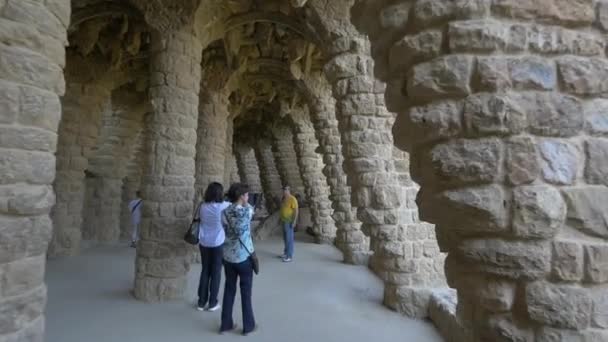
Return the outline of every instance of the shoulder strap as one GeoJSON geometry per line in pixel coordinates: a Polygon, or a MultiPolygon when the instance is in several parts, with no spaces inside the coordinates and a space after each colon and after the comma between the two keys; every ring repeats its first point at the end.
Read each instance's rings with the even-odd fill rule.
{"type": "Polygon", "coordinates": [[[201,201],[197,207],[196,208],[194,213],[193,214],[193,222],[197,220],[200,220],[200,209],[202,206],[204,202],[201,201]]]}
{"type": "Polygon", "coordinates": [[[131,213],[133,213],[142,202],[144,200],[141,200],[132,208],[131,213]]]}
{"type": "Polygon", "coordinates": [[[238,239],[240,243],[250,256],[252,255],[252,254],[245,245],[240,238],[238,239]]]}

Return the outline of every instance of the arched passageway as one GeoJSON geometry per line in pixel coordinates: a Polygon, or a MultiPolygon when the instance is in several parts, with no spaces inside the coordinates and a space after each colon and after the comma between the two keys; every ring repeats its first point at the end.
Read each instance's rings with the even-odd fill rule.
{"type": "Polygon", "coordinates": [[[607,213],[608,115],[605,111],[605,1],[415,0],[385,1],[138,0],[0,0],[0,323],[0,340],[42,339],[46,296],[43,276],[46,259],[73,260],[91,247],[124,244],[132,232],[126,203],[141,189],[143,218],[136,250],[133,291],[136,300],[160,302],[184,298],[195,253],[181,240],[203,188],[210,182],[247,182],[262,199],[255,216],[256,237],[273,236],[282,187],[289,184],[303,204],[300,226],[316,243],[336,246],[346,264],[366,265],[382,281],[384,305],[411,318],[430,317],[447,338],[470,341],[598,341],[607,339],[608,225],[607,213]]]}

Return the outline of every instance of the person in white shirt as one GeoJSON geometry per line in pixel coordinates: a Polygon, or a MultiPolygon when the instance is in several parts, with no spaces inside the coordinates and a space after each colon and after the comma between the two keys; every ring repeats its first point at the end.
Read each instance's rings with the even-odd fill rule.
{"type": "Polygon", "coordinates": [[[132,234],[131,247],[135,248],[137,242],[139,238],[139,227],[141,220],[141,212],[142,202],[141,195],[140,191],[136,191],[136,198],[128,203],[128,207],[130,211],[131,215],[131,220],[133,227],[132,234]]]}
{"type": "Polygon", "coordinates": [[[203,202],[200,206],[199,213],[200,220],[199,227],[199,247],[201,255],[201,261],[202,267],[198,291],[198,301],[197,310],[215,311],[219,309],[218,296],[220,286],[223,254],[223,246],[225,239],[225,233],[222,224],[222,213],[231,203],[224,201],[224,191],[223,186],[219,183],[213,181],[207,188],[204,194],[203,202]]]}

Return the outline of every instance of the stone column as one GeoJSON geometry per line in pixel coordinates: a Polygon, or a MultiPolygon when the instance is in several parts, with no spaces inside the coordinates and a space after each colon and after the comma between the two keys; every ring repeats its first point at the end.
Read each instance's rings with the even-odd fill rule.
{"type": "Polygon", "coordinates": [[[79,254],[82,237],[83,210],[85,201],[85,175],[93,149],[97,143],[103,114],[111,112],[111,87],[104,82],[98,83],[82,84],[77,81],[71,82],[68,77],[67,91],[62,100],[63,113],[58,133],[56,175],[54,186],[57,197],[57,201],[52,211],[53,227],[53,236],[48,253],[50,257],[60,256],[75,255],[79,254]]]}
{"type": "Polygon", "coordinates": [[[238,168],[235,155],[233,149],[233,135],[234,137],[233,126],[234,124],[232,114],[227,120],[226,138],[225,151],[225,155],[224,182],[226,187],[228,187],[234,183],[239,182],[238,168]]]}
{"type": "MultiPolygon", "coordinates": [[[[196,173],[195,187],[198,194],[197,202],[201,200],[207,186],[212,182],[217,182],[224,183],[224,173],[226,153],[228,108],[229,101],[226,92],[213,92],[201,91],[197,136],[196,173]]],[[[227,191],[229,185],[223,184],[227,191]]]]}
{"type": "MultiPolygon", "coordinates": [[[[608,221],[606,214],[608,199],[608,147],[607,102],[604,97],[608,75],[608,61],[605,56],[608,4],[601,0],[596,8],[594,1],[457,1],[440,3],[420,0],[403,2],[399,7],[401,32],[392,44],[377,44],[379,54],[390,58],[377,60],[388,70],[386,95],[393,111],[400,113],[393,131],[398,146],[411,152],[413,177],[421,186],[418,201],[422,218],[436,224],[441,249],[447,252],[446,273],[450,285],[458,290],[458,317],[470,331],[469,341],[608,341],[607,321],[608,303],[608,221]]],[[[391,19],[374,23],[378,41],[390,31],[391,19]]],[[[395,8],[380,5],[379,14],[369,18],[394,18],[395,8]]]]}
{"type": "Polygon", "coordinates": [[[272,148],[275,160],[275,164],[279,173],[283,185],[289,185],[293,194],[304,194],[304,183],[302,179],[295,152],[293,141],[293,135],[290,129],[286,126],[278,126],[272,128],[273,139],[272,142],[272,148]]]}
{"type": "Polygon", "coordinates": [[[200,85],[202,46],[190,27],[177,30],[165,30],[161,33],[153,35],[151,51],[156,51],[151,57],[150,66],[151,83],[149,93],[153,111],[146,119],[145,164],[142,181],[143,213],[141,236],[137,250],[135,285],[135,298],[146,301],[159,301],[181,298],[186,287],[186,275],[189,269],[187,250],[183,241],[183,234],[190,221],[194,197],[195,150],[200,85]]]}
{"type": "Polygon", "coordinates": [[[255,193],[262,193],[262,187],[260,177],[260,170],[255,155],[254,149],[248,144],[247,145],[241,144],[237,144],[235,147],[235,151],[239,175],[241,183],[246,183],[249,187],[250,192],[255,193]]]}
{"type": "Polygon", "coordinates": [[[134,154],[136,139],[143,128],[143,115],[148,109],[139,96],[128,93],[123,90],[118,90],[113,93],[112,110],[105,113],[102,122],[102,126],[98,140],[97,147],[90,158],[87,175],[87,193],[85,197],[85,204],[82,229],[84,240],[90,240],[95,243],[114,242],[119,241],[121,233],[120,226],[123,180],[127,173],[127,167],[130,157],[134,154]]]}
{"type": "Polygon", "coordinates": [[[332,215],[337,227],[335,244],[343,252],[344,263],[363,265],[367,265],[371,252],[369,248],[369,239],[361,230],[361,223],[356,217],[356,209],[351,206],[351,192],[350,187],[347,183],[347,177],[342,166],[344,161],[340,134],[335,114],[335,101],[331,96],[331,90],[321,86],[316,87],[309,85],[314,92],[309,100],[311,122],[314,126],[316,135],[325,166],[323,172],[327,179],[331,193],[330,198],[334,211],[332,215]]]}
{"type": "Polygon", "coordinates": [[[332,44],[330,50],[331,57],[325,68],[325,73],[333,87],[333,91],[337,106],[336,115],[339,122],[345,159],[344,166],[347,172],[353,193],[352,199],[364,232],[370,236],[370,248],[374,253],[370,261],[370,267],[385,281],[384,304],[410,317],[428,317],[428,305],[433,288],[445,286],[442,268],[437,266],[443,261],[443,257],[437,253],[436,257],[414,258],[414,240],[432,240],[432,227],[419,221],[407,209],[406,190],[400,182],[393,158],[393,142],[391,128],[394,121],[393,115],[386,110],[384,98],[384,85],[374,79],[374,63],[370,56],[370,45],[363,36],[338,37],[332,44]]]}
{"type": "Polygon", "coordinates": [[[329,199],[329,188],[326,177],[323,173],[323,163],[322,159],[316,151],[319,146],[318,142],[315,136],[315,131],[307,111],[300,107],[290,114],[293,122],[293,130],[294,146],[300,171],[303,179],[307,198],[310,204],[311,213],[313,222],[313,230],[315,234],[315,242],[329,244],[333,244],[336,237],[336,226],[331,216],[332,215],[331,202],[329,199]]]}
{"type": "Polygon", "coordinates": [[[256,138],[255,147],[255,153],[257,162],[259,166],[262,185],[264,191],[264,195],[269,212],[273,212],[279,209],[282,195],[282,185],[279,173],[276,167],[272,149],[271,140],[264,138],[256,138]]]}
{"type": "Polygon", "coordinates": [[[61,116],[61,106],[59,98],[65,91],[63,72],[65,61],[66,30],[70,17],[70,1],[50,1],[48,6],[38,1],[11,1],[0,1],[0,115],[0,285],[0,341],[42,341],[44,337],[44,312],[47,293],[44,278],[47,245],[51,237],[52,223],[49,214],[56,200],[52,185],[55,175],[55,155],[58,127],[61,116]]]}

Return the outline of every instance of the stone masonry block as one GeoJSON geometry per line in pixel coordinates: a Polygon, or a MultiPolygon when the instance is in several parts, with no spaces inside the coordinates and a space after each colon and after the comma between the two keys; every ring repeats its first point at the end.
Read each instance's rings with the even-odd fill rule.
{"type": "Polygon", "coordinates": [[[600,95],[608,91],[608,61],[602,58],[588,58],[582,57],[566,56],[558,59],[557,64],[561,82],[563,87],[566,91],[576,95],[600,95]]]}
{"type": "Polygon", "coordinates": [[[464,119],[467,130],[471,135],[488,134],[514,134],[522,132],[527,126],[526,113],[526,108],[521,106],[517,98],[508,94],[479,93],[469,96],[466,100],[464,106],[464,119]]]}
{"type": "Polygon", "coordinates": [[[568,210],[567,216],[569,224],[579,229],[585,233],[597,237],[608,238],[608,214],[605,203],[608,203],[608,190],[604,187],[599,186],[595,187],[573,188],[562,190],[567,204],[568,210]]]}
{"type": "Polygon", "coordinates": [[[579,146],[566,140],[545,140],[540,143],[541,167],[543,178],[550,183],[560,185],[569,185],[573,183],[577,176],[582,157],[581,158],[582,151],[579,146]]]}
{"type": "Polygon", "coordinates": [[[429,198],[423,190],[418,193],[418,202],[421,220],[450,227],[452,231],[465,235],[472,235],[484,232],[498,233],[506,230],[508,216],[504,203],[506,199],[503,188],[493,185],[489,186],[447,191],[429,198]]]}
{"type": "Polygon", "coordinates": [[[388,59],[391,72],[394,74],[408,71],[410,67],[417,63],[435,58],[440,54],[443,41],[443,36],[441,31],[424,31],[415,35],[407,35],[396,43],[390,48],[388,59]]]}
{"type": "Polygon", "coordinates": [[[608,283],[608,245],[587,245],[585,248],[585,280],[594,283],[608,283]]]}
{"type": "Polygon", "coordinates": [[[534,52],[544,54],[570,54],[582,56],[594,56],[603,54],[605,43],[601,36],[594,32],[583,32],[575,30],[570,30],[557,26],[532,25],[528,30],[528,41],[530,49],[534,52]]]}
{"type": "Polygon", "coordinates": [[[608,139],[590,139],[586,141],[586,161],[585,176],[588,183],[593,184],[599,184],[608,186],[608,139]]]}
{"type": "Polygon", "coordinates": [[[546,136],[556,136],[567,137],[577,135],[582,130],[584,125],[583,108],[580,100],[571,96],[555,93],[525,93],[516,97],[516,101],[527,111],[530,130],[536,134],[546,136]]]}
{"type": "Polygon", "coordinates": [[[496,0],[492,6],[492,12],[500,16],[518,19],[531,19],[556,24],[580,25],[589,24],[595,19],[595,13],[593,4],[593,0],[575,0],[571,1],[555,0],[496,0]]]}
{"type": "Polygon", "coordinates": [[[437,97],[452,96],[467,96],[471,91],[469,85],[469,81],[472,70],[471,62],[471,58],[467,56],[455,55],[445,57],[441,57],[426,63],[418,64],[413,68],[407,83],[407,92],[410,98],[417,99],[425,99],[437,97]]]}
{"type": "Polygon", "coordinates": [[[567,241],[554,241],[553,243],[552,272],[553,276],[558,279],[564,281],[578,281],[582,279],[583,275],[583,266],[584,262],[582,245],[575,242],[567,241]]]}
{"type": "Polygon", "coordinates": [[[507,241],[496,239],[473,239],[462,242],[458,247],[458,254],[462,256],[467,262],[469,270],[476,270],[502,277],[505,277],[517,280],[522,278],[527,279],[536,279],[541,278],[550,272],[551,260],[550,247],[544,242],[531,242],[507,241]]]}
{"type": "Polygon", "coordinates": [[[501,144],[500,140],[491,138],[490,139],[470,140],[455,140],[445,144],[437,144],[430,152],[430,161],[429,165],[425,167],[432,171],[436,180],[442,183],[451,184],[489,183],[497,179],[501,172],[502,159],[501,144]]]}
{"type": "Polygon", "coordinates": [[[490,5],[490,1],[486,0],[467,0],[443,1],[439,2],[434,0],[417,0],[413,9],[414,11],[414,21],[416,27],[421,28],[452,20],[464,20],[485,17],[489,11],[490,5]]]}
{"type": "Polygon", "coordinates": [[[557,84],[557,76],[553,62],[544,58],[533,56],[527,56],[525,57],[488,57],[478,58],[475,79],[477,83],[477,89],[481,91],[486,90],[492,90],[492,91],[509,89],[526,90],[551,90],[555,88],[557,84]]]}
{"type": "Polygon", "coordinates": [[[507,141],[506,148],[506,156],[507,178],[510,183],[514,185],[518,185],[530,183],[536,180],[540,172],[540,167],[538,154],[535,142],[533,138],[524,136],[516,136],[507,141]]]}
{"type": "Polygon", "coordinates": [[[608,290],[605,288],[593,291],[592,296],[593,304],[593,308],[591,320],[591,323],[593,327],[604,329],[608,329],[608,290]]]}
{"type": "Polygon", "coordinates": [[[527,46],[527,31],[525,26],[519,25],[509,25],[496,20],[485,19],[481,20],[459,21],[450,23],[448,32],[450,52],[484,52],[505,51],[512,52],[523,51],[527,46]]]}
{"type": "Polygon", "coordinates": [[[526,301],[528,313],[533,320],[539,323],[559,328],[576,329],[584,329],[589,325],[592,307],[592,301],[587,291],[581,288],[559,285],[543,282],[535,282],[528,285],[526,289],[526,301]]]}
{"type": "Polygon", "coordinates": [[[526,186],[516,188],[513,192],[513,229],[516,236],[527,238],[551,238],[555,236],[565,221],[566,215],[566,205],[563,200],[559,191],[552,186],[540,185],[535,186],[526,186]]]}
{"type": "Polygon", "coordinates": [[[595,99],[585,103],[584,110],[584,116],[586,121],[585,126],[587,132],[593,135],[608,135],[608,100],[604,99],[595,99]]]}

